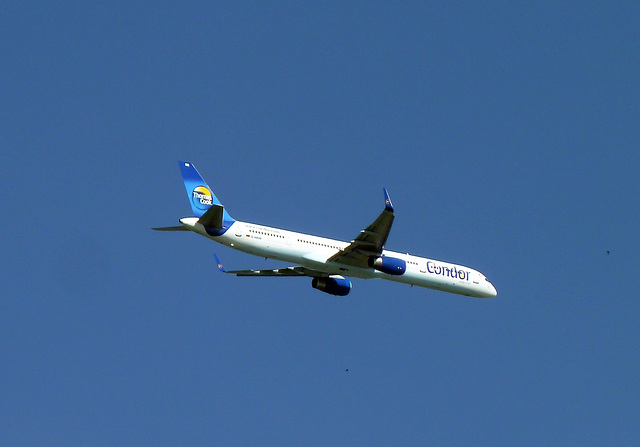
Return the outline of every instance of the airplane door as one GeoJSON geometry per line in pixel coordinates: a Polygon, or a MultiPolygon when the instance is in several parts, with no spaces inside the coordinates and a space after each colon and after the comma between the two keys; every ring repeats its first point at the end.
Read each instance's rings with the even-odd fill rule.
{"type": "Polygon", "coordinates": [[[420,272],[422,273],[426,273],[426,263],[422,262],[420,264],[420,272]]]}

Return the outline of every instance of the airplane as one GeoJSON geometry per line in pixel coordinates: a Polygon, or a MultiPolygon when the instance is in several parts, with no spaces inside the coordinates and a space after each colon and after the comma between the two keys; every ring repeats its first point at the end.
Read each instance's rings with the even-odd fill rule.
{"type": "Polygon", "coordinates": [[[347,296],[353,285],[347,277],[366,279],[382,279],[478,298],[489,298],[497,296],[497,291],[490,281],[478,271],[468,267],[392,251],[384,249],[394,218],[394,209],[388,191],[384,189],[385,206],[376,220],[358,234],[354,240],[346,242],[233,219],[191,162],[181,162],[180,167],[185,187],[194,216],[182,218],[179,226],[152,228],[158,231],[191,231],[231,248],[258,256],[297,264],[289,267],[263,270],[226,270],[214,253],[218,269],[222,272],[239,276],[266,276],[273,277],[294,276],[311,277],[313,288],[332,295],[347,296]]]}

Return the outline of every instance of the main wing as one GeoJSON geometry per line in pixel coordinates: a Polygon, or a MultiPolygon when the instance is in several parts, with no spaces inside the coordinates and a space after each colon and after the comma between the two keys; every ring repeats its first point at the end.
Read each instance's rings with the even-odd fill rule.
{"type": "Polygon", "coordinates": [[[360,233],[345,249],[328,259],[327,262],[332,262],[365,268],[369,267],[369,259],[380,257],[390,231],[394,218],[394,210],[388,192],[384,188],[385,202],[385,208],[375,221],[360,233]]]}
{"type": "Polygon", "coordinates": [[[234,274],[237,276],[270,276],[274,277],[281,276],[298,276],[321,277],[325,277],[330,276],[326,273],[310,269],[300,266],[293,266],[277,269],[251,270],[236,270],[228,271],[225,269],[216,255],[214,255],[216,260],[218,269],[224,273],[234,274]]]}
{"type": "Polygon", "coordinates": [[[299,266],[290,266],[290,267],[268,270],[270,269],[262,270],[237,270],[231,271],[221,270],[225,273],[234,274],[238,276],[307,276],[311,277],[328,276],[328,274],[312,270],[299,266]]]}

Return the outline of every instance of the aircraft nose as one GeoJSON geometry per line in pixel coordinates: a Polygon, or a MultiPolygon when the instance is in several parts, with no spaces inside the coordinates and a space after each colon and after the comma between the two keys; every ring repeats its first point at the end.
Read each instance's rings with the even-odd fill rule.
{"type": "Polygon", "coordinates": [[[490,283],[489,286],[489,290],[492,296],[493,297],[497,296],[497,291],[494,285],[490,283]]]}

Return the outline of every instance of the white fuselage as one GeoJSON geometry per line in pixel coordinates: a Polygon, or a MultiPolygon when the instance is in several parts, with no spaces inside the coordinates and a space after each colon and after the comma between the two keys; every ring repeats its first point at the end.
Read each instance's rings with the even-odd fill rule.
{"type": "Polygon", "coordinates": [[[485,298],[497,296],[496,288],[479,272],[467,267],[391,251],[384,249],[381,255],[406,260],[406,272],[400,276],[387,274],[372,268],[362,268],[327,261],[333,256],[346,248],[351,243],[245,222],[235,221],[225,233],[219,236],[210,236],[196,218],[184,218],[179,221],[188,229],[231,248],[255,255],[298,264],[304,267],[331,275],[341,275],[367,279],[377,278],[474,297],[485,298]]]}

